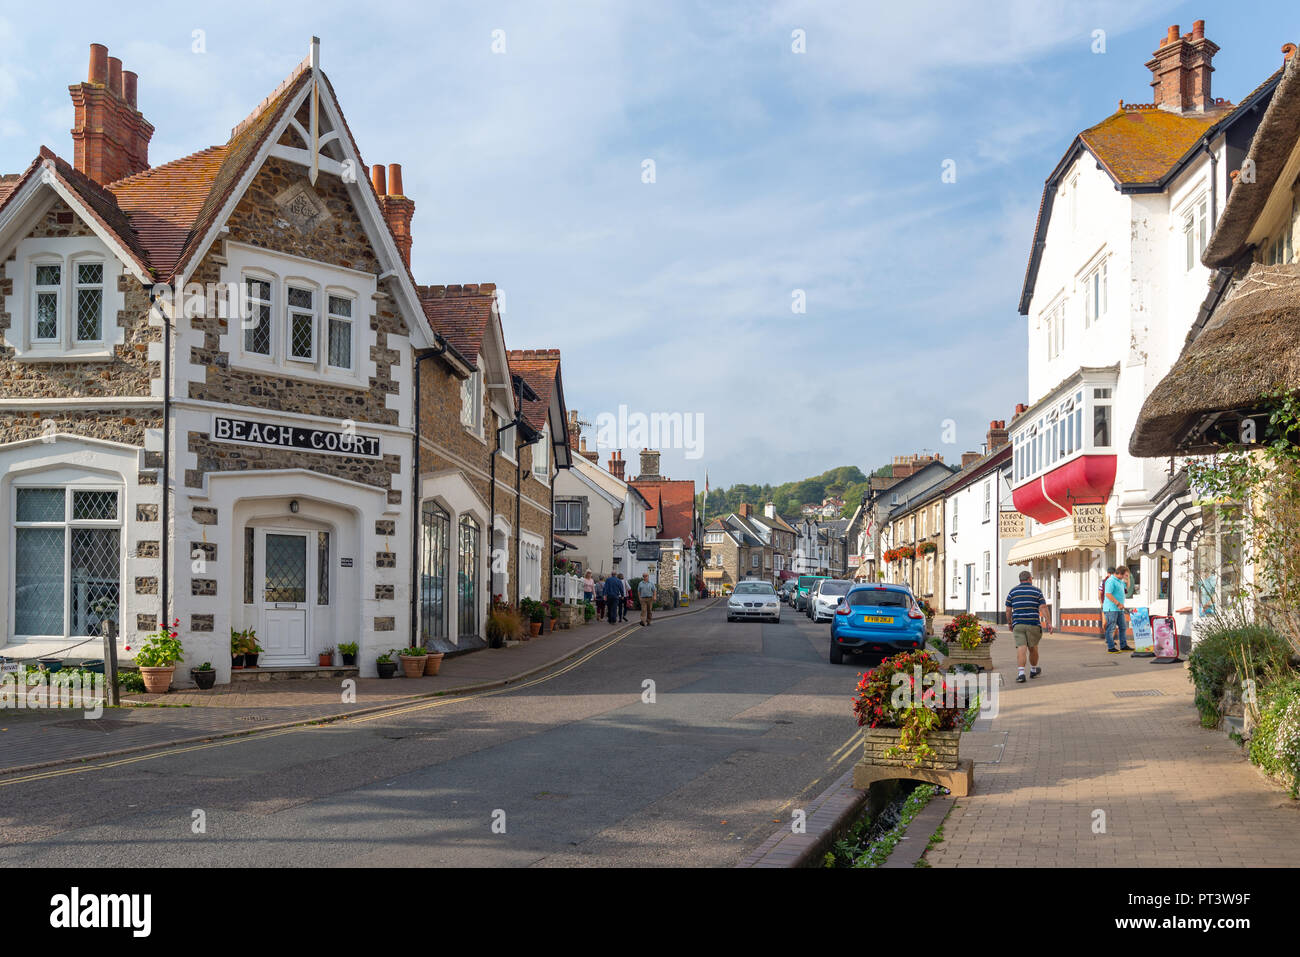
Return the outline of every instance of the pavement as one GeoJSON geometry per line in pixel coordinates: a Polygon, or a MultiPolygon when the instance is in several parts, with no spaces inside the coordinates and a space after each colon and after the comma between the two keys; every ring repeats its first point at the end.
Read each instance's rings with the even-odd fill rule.
{"type": "Polygon", "coordinates": [[[1118,867],[1295,866],[1300,860],[1300,805],[1260,773],[1225,732],[1201,728],[1185,664],[1156,664],[1124,654],[1109,655],[1098,637],[1044,635],[1040,648],[1040,677],[1016,684],[1015,648],[1011,635],[1001,628],[993,647],[994,666],[1003,675],[998,714],[963,737],[963,755],[976,759],[974,794],[957,800],[944,826],[943,840],[925,855],[933,867],[1118,867]]]}
{"type": "MultiPolygon", "coordinates": [[[[614,626],[601,619],[499,649],[486,649],[444,659],[439,675],[410,679],[400,675],[393,679],[357,678],[354,699],[346,702],[338,680],[308,679],[232,683],[204,691],[185,689],[162,694],[126,695],[120,708],[104,708],[100,717],[89,718],[80,710],[0,710],[0,775],[72,762],[98,760],[148,749],[172,746],[372,712],[432,697],[462,694],[510,684],[554,666],[631,627],[639,629],[639,613],[629,612],[628,622],[614,626]]],[[[722,599],[707,599],[683,608],[655,612],[655,622],[712,608],[722,599]]]]}

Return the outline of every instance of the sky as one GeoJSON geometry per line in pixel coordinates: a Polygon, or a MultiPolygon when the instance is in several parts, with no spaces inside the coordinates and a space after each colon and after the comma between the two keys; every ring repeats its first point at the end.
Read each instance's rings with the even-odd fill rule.
{"type": "Polygon", "coordinates": [[[0,7],[0,172],[21,172],[44,144],[70,160],[73,111],[66,87],[85,78],[90,42],[103,43],[139,76],[139,106],[156,129],[149,151],[155,165],[218,143],[304,58],[312,34],[366,163],[402,163],[405,192],[415,201],[413,271],[423,284],[495,282],[504,294],[504,329],[508,348],[560,348],[566,401],[588,423],[589,442],[622,411],[631,432],[602,431],[635,464],[641,438],[662,447],[662,473],[712,485],[782,483],[851,463],[868,471],[900,454],[929,450],[954,463],[1027,396],[1026,324],[1016,311],[1043,182],[1077,133],[1113,113],[1118,101],[1151,102],[1148,60],[1169,25],[1206,19],[1206,35],[1218,45],[1212,94],[1238,101],[1281,64],[1281,43],[1300,40],[1300,16],[1292,3],[1254,2],[1247,17],[1238,5],[1159,2],[998,3],[661,2],[269,3],[232,1],[191,13],[178,4],[63,3],[57,31],[38,7],[0,7]],[[637,417],[655,415],[688,426],[636,434],[637,417]]]}

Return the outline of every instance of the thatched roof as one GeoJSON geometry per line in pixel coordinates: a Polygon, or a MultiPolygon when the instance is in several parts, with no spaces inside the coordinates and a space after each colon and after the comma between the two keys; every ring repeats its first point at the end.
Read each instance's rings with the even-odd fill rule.
{"type": "Polygon", "coordinates": [[[1300,55],[1293,54],[1285,65],[1282,76],[1253,138],[1246,160],[1254,165],[1254,182],[1237,181],[1231,190],[1224,210],[1202,257],[1204,264],[1213,268],[1233,263],[1247,252],[1247,241],[1300,137],[1300,55]]]}
{"type": "Polygon", "coordinates": [[[1225,296],[1198,337],[1188,344],[1171,370],[1146,399],[1128,447],[1134,456],[1149,457],[1215,451],[1218,444],[1194,437],[1184,442],[1186,434],[1207,413],[1257,409],[1265,393],[1279,388],[1300,389],[1300,264],[1267,266],[1257,263],[1225,296]]]}

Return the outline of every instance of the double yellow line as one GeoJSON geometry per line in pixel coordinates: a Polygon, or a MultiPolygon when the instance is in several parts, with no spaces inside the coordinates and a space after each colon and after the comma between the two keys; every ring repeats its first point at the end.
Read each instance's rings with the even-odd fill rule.
{"type": "MultiPolygon", "coordinates": [[[[51,779],[57,777],[116,768],[140,762],[221,747],[293,733],[313,730],[321,725],[316,723],[259,732],[253,732],[209,742],[132,755],[111,761],[45,770],[15,777],[0,777],[0,787],[51,779]]],[[[328,722],[332,724],[356,724],[512,692],[535,686],[551,680],[571,671],[612,647],[634,632],[630,628],[594,649],[575,658],[559,669],[519,683],[466,695],[439,698],[413,705],[400,706],[364,715],[336,719],[328,722]]]]}

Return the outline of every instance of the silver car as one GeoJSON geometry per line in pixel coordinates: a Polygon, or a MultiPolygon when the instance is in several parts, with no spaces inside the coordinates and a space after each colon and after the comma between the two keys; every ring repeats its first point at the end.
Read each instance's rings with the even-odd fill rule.
{"type": "Polygon", "coordinates": [[[840,602],[848,593],[854,582],[847,580],[826,579],[820,582],[816,593],[811,597],[810,616],[814,622],[831,621],[840,602]]]}
{"type": "Polygon", "coordinates": [[[780,603],[775,590],[770,583],[755,581],[743,581],[738,583],[728,600],[727,613],[727,621],[746,620],[764,620],[780,623],[780,603]]]}

